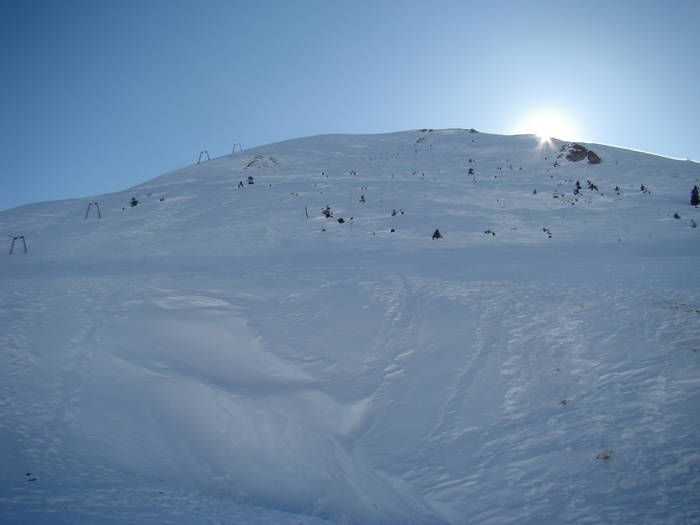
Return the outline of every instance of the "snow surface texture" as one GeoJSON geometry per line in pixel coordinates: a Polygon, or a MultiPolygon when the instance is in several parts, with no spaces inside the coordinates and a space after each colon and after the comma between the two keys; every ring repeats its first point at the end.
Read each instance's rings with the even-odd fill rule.
{"type": "Polygon", "coordinates": [[[602,158],[600,165],[566,160],[567,143],[541,143],[533,136],[496,136],[457,129],[373,135],[318,136],[269,145],[183,168],[121,193],[25,206],[0,213],[0,227],[10,240],[0,259],[0,520],[4,523],[388,523],[697,523],[700,519],[700,377],[699,210],[689,205],[690,190],[700,177],[699,165],[600,145],[584,144],[602,158]],[[17,240],[10,256],[11,237],[25,237],[28,254],[17,240]]]}

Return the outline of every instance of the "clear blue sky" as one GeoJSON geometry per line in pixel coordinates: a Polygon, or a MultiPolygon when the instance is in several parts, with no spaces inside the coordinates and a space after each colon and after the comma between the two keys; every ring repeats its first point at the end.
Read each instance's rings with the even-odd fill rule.
{"type": "Polygon", "coordinates": [[[556,1],[344,0],[66,0],[62,1],[0,0],[0,57],[3,77],[0,86],[0,210],[31,202],[84,196],[121,190],[195,161],[201,149],[217,156],[229,153],[237,141],[248,147],[286,139],[325,133],[373,133],[419,128],[471,127],[494,133],[514,134],[524,115],[545,107],[565,112],[576,124],[577,138],[634,148],[670,156],[700,160],[700,1],[591,0],[578,3],[556,1]]]}

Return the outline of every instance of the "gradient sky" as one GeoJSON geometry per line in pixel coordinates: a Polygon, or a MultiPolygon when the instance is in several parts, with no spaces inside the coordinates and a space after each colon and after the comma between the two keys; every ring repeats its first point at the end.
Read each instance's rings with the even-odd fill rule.
{"type": "Polygon", "coordinates": [[[506,134],[531,131],[522,127],[527,115],[551,110],[564,115],[577,136],[563,138],[602,142],[680,158],[700,159],[700,1],[589,0],[575,4],[561,1],[339,0],[66,0],[62,1],[0,0],[0,152],[2,156],[0,210],[32,202],[94,195],[124,189],[195,161],[204,148],[214,157],[229,153],[236,142],[245,148],[291,138],[327,133],[377,133],[419,128],[473,127],[482,131],[506,134]]]}

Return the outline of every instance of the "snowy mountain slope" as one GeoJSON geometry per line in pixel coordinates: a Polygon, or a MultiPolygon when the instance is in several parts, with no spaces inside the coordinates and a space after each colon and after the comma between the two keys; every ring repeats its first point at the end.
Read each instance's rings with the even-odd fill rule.
{"type": "Polygon", "coordinates": [[[700,519],[698,434],[700,333],[698,210],[688,205],[689,192],[700,176],[699,165],[589,143],[603,163],[568,162],[562,143],[542,144],[533,136],[506,137],[456,130],[369,135],[330,135],[273,144],[181,169],[124,192],[85,199],[36,204],[0,213],[0,225],[7,236],[25,236],[30,252],[3,256],[0,304],[0,465],[0,517],[9,522],[43,521],[47,515],[69,522],[196,522],[205,516],[227,523],[316,519],[273,513],[285,511],[354,523],[498,523],[589,522],[689,523],[700,519]],[[115,510],[103,501],[108,491],[132,506],[115,510]],[[84,217],[89,202],[99,201],[102,218],[84,217]],[[438,227],[445,237],[430,239],[438,227]]]}

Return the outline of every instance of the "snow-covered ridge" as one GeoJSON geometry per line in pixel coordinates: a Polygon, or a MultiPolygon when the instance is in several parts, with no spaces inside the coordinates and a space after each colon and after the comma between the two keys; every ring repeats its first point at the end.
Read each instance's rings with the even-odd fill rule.
{"type": "Polygon", "coordinates": [[[566,160],[567,142],[541,143],[535,136],[502,136],[459,130],[418,130],[380,135],[327,135],[281,142],[192,165],[119,193],[25,206],[0,213],[0,228],[8,241],[0,282],[0,518],[5,522],[152,522],[257,522],[446,523],[639,522],[689,523],[700,519],[698,434],[700,334],[698,210],[687,202],[700,176],[699,165],[596,144],[580,143],[603,160],[598,164],[566,160]],[[28,253],[17,247],[7,256],[13,237],[26,239],[28,253]],[[116,508],[108,505],[107,492],[128,503],[116,508]]]}

